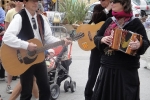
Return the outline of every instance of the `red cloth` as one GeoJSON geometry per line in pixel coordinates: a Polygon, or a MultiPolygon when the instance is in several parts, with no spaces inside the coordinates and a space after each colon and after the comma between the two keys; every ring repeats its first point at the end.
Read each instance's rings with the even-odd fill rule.
{"type": "Polygon", "coordinates": [[[133,13],[127,13],[123,11],[117,12],[112,11],[112,15],[116,18],[119,19],[120,18],[124,18],[122,17],[128,18],[133,16],[133,13]]]}
{"type": "Polygon", "coordinates": [[[0,26],[2,26],[5,27],[3,26],[5,25],[0,23],[0,26]]]}
{"type": "Polygon", "coordinates": [[[58,46],[58,47],[52,49],[55,51],[55,56],[56,56],[62,51],[63,47],[62,46],[58,46]]]}
{"type": "MultiPolygon", "coordinates": [[[[5,25],[0,23],[0,26],[4,27],[5,25]]],[[[2,41],[2,35],[0,35],[0,41],[2,41]]]]}
{"type": "MultiPolygon", "coordinates": [[[[119,12],[116,12],[112,11],[112,15],[117,19],[115,20],[119,20],[121,18],[125,18],[125,22],[127,22],[133,15],[133,13],[127,13],[123,11],[119,12]]],[[[112,22],[105,31],[104,36],[108,36],[111,35],[111,31],[116,28],[118,27],[116,23],[113,21],[112,22]]]]}

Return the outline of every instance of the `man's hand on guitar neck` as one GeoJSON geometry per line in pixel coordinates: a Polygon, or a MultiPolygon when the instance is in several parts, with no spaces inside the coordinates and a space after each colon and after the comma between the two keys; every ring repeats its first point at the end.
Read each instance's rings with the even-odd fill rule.
{"type": "Polygon", "coordinates": [[[37,45],[31,42],[32,43],[29,43],[27,50],[31,51],[35,51],[37,49],[37,45]]]}
{"type": "Polygon", "coordinates": [[[65,45],[67,45],[72,44],[72,40],[71,42],[70,40],[65,38],[66,39],[62,39],[65,41],[65,45]]]}

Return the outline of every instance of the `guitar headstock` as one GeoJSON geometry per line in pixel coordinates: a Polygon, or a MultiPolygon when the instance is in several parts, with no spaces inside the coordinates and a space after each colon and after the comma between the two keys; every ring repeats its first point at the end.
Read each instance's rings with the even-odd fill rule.
{"type": "Polygon", "coordinates": [[[83,37],[84,37],[84,33],[80,32],[81,33],[76,33],[76,31],[74,29],[70,35],[69,41],[70,40],[74,41],[79,39],[83,37]]]}

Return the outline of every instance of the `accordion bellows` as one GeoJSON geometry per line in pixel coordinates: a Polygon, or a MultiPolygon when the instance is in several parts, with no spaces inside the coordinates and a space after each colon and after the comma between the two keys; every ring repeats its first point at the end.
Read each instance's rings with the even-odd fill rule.
{"type": "Polygon", "coordinates": [[[141,46],[142,44],[142,36],[139,34],[129,31],[118,28],[114,29],[114,31],[112,43],[111,48],[115,50],[118,50],[130,55],[135,56],[137,51],[138,50],[131,50],[129,46],[129,44],[131,40],[134,41],[135,41],[135,36],[139,41],[141,46]]]}

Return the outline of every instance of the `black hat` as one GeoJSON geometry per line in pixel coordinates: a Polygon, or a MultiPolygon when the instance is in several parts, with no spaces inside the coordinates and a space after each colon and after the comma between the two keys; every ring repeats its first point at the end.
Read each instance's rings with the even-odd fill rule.
{"type": "Polygon", "coordinates": [[[15,1],[23,2],[23,0],[12,0],[15,1]]]}

